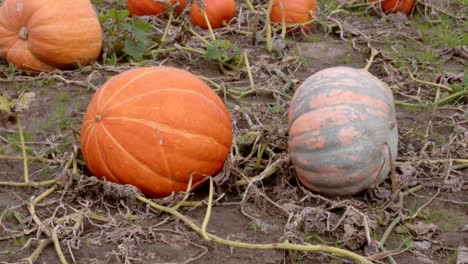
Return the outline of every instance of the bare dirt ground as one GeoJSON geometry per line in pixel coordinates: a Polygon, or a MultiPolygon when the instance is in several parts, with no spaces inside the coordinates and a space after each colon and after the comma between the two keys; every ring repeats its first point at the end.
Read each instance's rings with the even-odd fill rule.
{"type": "MultiPolygon", "coordinates": [[[[68,263],[354,263],[349,258],[323,251],[240,248],[206,240],[178,217],[157,210],[136,199],[134,189],[99,181],[87,171],[80,154],[79,133],[84,111],[95,90],[109,78],[134,66],[169,65],[186,69],[205,78],[224,100],[230,111],[233,124],[234,142],[227,163],[215,179],[212,211],[207,231],[223,239],[254,244],[283,243],[326,245],[348,250],[378,263],[455,263],[468,243],[468,108],[466,66],[468,47],[466,15],[468,4],[465,0],[419,1],[412,15],[384,15],[378,8],[363,1],[319,1],[317,18],[311,31],[281,38],[279,26],[273,27],[272,51],[268,53],[264,16],[267,1],[253,1],[256,11],[249,10],[243,1],[238,1],[238,17],[228,27],[214,31],[218,41],[211,41],[209,33],[198,28],[191,29],[187,15],[173,20],[159,49],[167,19],[127,17],[119,18],[116,12],[126,8],[121,1],[94,0],[106,36],[103,54],[95,64],[70,71],[60,71],[32,76],[17,71],[4,61],[0,61],[0,93],[6,92],[12,101],[29,91],[35,93],[34,99],[18,115],[23,132],[28,162],[27,174],[36,185],[11,186],[24,181],[24,168],[20,135],[15,117],[0,114],[0,263],[26,263],[33,260],[38,263],[61,263],[55,246],[59,245],[68,263]],[[377,50],[370,72],[388,84],[395,95],[399,130],[399,149],[397,161],[398,193],[392,194],[389,179],[376,189],[351,197],[326,197],[309,192],[299,184],[287,156],[287,110],[294,91],[304,79],[321,69],[341,65],[363,69],[372,49],[377,50]],[[145,37],[137,39],[138,29],[124,31],[124,23],[139,27],[145,37]],[[137,45],[132,50],[124,44],[131,35],[137,45]],[[242,55],[248,55],[253,86],[242,55]]],[[[178,211],[200,227],[205,217],[209,189],[207,185],[192,193],[178,211]]],[[[181,201],[184,193],[161,199],[152,199],[158,204],[171,207],[181,201]]]]}

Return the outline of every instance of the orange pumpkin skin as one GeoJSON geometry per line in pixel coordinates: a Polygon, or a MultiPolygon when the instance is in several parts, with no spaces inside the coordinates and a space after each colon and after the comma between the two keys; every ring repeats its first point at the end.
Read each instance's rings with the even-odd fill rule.
{"type": "MultiPolygon", "coordinates": [[[[282,25],[283,11],[286,25],[299,24],[304,23],[312,19],[311,14],[316,14],[316,0],[275,0],[273,4],[272,9],[270,13],[270,17],[271,21],[282,25]]],[[[312,26],[310,23],[308,27],[312,26]]]]}
{"type": "Polygon", "coordinates": [[[288,141],[288,146],[292,162],[299,180],[304,185],[309,189],[316,192],[329,195],[352,195],[374,187],[381,183],[388,176],[390,169],[390,155],[395,162],[397,154],[398,135],[393,96],[389,87],[365,70],[345,67],[332,67],[318,72],[306,79],[297,90],[290,105],[288,118],[290,127],[288,141]]]}
{"type": "Polygon", "coordinates": [[[232,138],[230,115],[222,101],[205,83],[196,76],[184,70],[163,66],[158,67],[146,67],[129,70],[118,75],[109,80],[96,92],[88,106],[84,117],[81,135],[81,144],[84,160],[88,168],[95,176],[119,183],[134,185],[148,196],[157,197],[167,196],[175,191],[185,191],[191,175],[193,176],[192,186],[196,185],[207,175],[213,175],[221,169],[230,149],[232,138]]]}
{"type": "Polygon", "coordinates": [[[78,64],[85,65],[96,60],[101,51],[103,34],[95,11],[89,0],[6,0],[0,7],[0,56],[17,66],[20,70],[37,71],[50,71],[57,68],[64,69],[73,67],[78,64]]]}
{"type": "MultiPolygon", "coordinates": [[[[416,1],[412,0],[386,0],[381,2],[381,7],[384,12],[389,13],[394,13],[401,12],[407,14],[411,13],[416,4],[416,1]]],[[[370,2],[377,2],[377,0],[370,0],[370,2]]]]}
{"type": "MultiPolygon", "coordinates": [[[[204,2],[205,6],[205,10],[207,14],[208,19],[212,28],[218,28],[222,27],[224,23],[229,23],[231,19],[235,16],[236,12],[236,5],[235,0],[198,0],[204,2]]],[[[192,23],[205,29],[209,28],[206,22],[202,11],[196,2],[198,1],[193,1],[191,5],[190,12],[192,23]]]]}
{"type": "MultiPolygon", "coordinates": [[[[158,15],[164,13],[169,8],[169,4],[164,3],[160,2],[156,2],[155,0],[127,0],[126,2],[127,8],[131,13],[139,16],[150,15],[158,15]]],[[[187,4],[187,0],[171,0],[170,3],[172,4],[179,3],[179,7],[176,10],[175,14],[178,15],[183,11],[187,4]]]]}

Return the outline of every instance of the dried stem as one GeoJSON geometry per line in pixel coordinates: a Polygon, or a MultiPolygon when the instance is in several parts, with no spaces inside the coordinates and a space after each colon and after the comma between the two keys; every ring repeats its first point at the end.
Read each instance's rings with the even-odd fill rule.
{"type": "Polygon", "coordinates": [[[171,10],[169,13],[169,17],[164,31],[160,41],[160,43],[158,47],[158,50],[162,48],[162,47],[165,43],[165,39],[166,39],[168,33],[171,26],[172,21],[174,17],[174,10],[171,10]]]}
{"type": "Polygon", "coordinates": [[[29,263],[34,263],[38,258],[46,246],[47,247],[51,242],[52,244],[52,240],[49,238],[44,239],[40,240],[39,244],[34,251],[28,258],[24,259],[22,259],[29,263]]]}
{"type": "Polygon", "coordinates": [[[245,0],[245,2],[247,6],[251,11],[255,11],[255,9],[250,0],[245,0]]]}
{"type": "Polygon", "coordinates": [[[246,67],[249,79],[251,89],[255,89],[255,86],[252,74],[251,69],[249,62],[248,56],[245,50],[243,53],[244,54],[245,62],[246,67]]]}
{"type": "Polygon", "coordinates": [[[206,240],[210,240],[208,234],[206,230],[210,219],[212,206],[213,200],[213,192],[214,187],[213,185],[213,181],[212,177],[209,177],[209,192],[207,208],[204,220],[201,227],[201,233],[204,239],[206,240]]]}
{"type": "Polygon", "coordinates": [[[267,49],[270,53],[271,52],[273,48],[272,45],[272,35],[271,20],[270,15],[272,8],[274,0],[269,0],[268,5],[268,7],[266,11],[266,22],[265,20],[266,28],[266,41],[267,49]]]}
{"type": "Polygon", "coordinates": [[[370,57],[367,62],[366,67],[365,65],[364,70],[369,71],[370,68],[374,60],[375,56],[379,53],[376,49],[371,46],[369,46],[371,50],[371,54],[370,57]]]}
{"type": "Polygon", "coordinates": [[[202,8],[203,15],[209,31],[211,37],[214,42],[216,39],[216,37],[214,33],[210,22],[207,14],[205,8],[202,8]]]}
{"type": "MultiPolygon", "coordinates": [[[[307,251],[321,251],[338,255],[349,258],[362,263],[373,263],[364,257],[352,252],[342,249],[334,247],[323,245],[313,245],[307,244],[303,245],[299,244],[295,244],[286,242],[282,243],[262,244],[252,244],[235,241],[227,240],[219,237],[210,233],[206,233],[209,239],[214,242],[220,244],[228,246],[235,247],[253,249],[260,249],[269,250],[280,249],[284,250],[307,251]]],[[[172,215],[185,223],[196,232],[202,236],[202,230],[192,221],[190,219],[174,209],[157,204],[146,198],[142,196],[137,196],[136,198],[141,201],[147,204],[156,209],[172,215]]]]}
{"type": "Polygon", "coordinates": [[[429,85],[444,89],[445,90],[452,92],[452,89],[450,87],[440,84],[435,83],[422,80],[415,78],[411,71],[408,68],[408,72],[410,76],[410,78],[416,82],[423,84],[429,85]]]}
{"type": "Polygon", "coordinates": [[[25,143],[23,132],[20,119],[18,113],[17,114],[16,112],[15,117],[17,124],[20,141],[23,159],[24,178],[24,182],[27,184],[30,182],[29,175],[28,165],[27,158],[25,143]]]}
{"type": "Polygon", "coordinates": [[[55,184],[56,182],[56,180],[54,178],[53,180],[49,180],[40,182],[31,182],[27,183],[25,182],[0,182],[0,186],[4,186],[21,187],[43,187],[55,184]]]}
{"type": "Polygon", "coordinates": [[[280,2],[280,7],[282,16],[281,25],[281,35],[282,39],[285,39],[286,37],[286,23],[284,13],[284,7],[283,2],[280,2]]]}
{"type": "Polygon", "coordinates": [[[51,230],[51,235],[55,248],[56,251],[59,258],[61,264],[66,264],[68,263],[60,246],[60,242],[58,238],[57,231],[54,229],[51,230]]]}

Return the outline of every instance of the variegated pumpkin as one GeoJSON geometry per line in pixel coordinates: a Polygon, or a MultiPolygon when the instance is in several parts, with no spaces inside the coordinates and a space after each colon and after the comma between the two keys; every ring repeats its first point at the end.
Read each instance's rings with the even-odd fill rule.
{"type": "Polygon", "coordinates": [[[289,109],[289,123],[290,127],[288,143],[291,159],[300,182],[309,189],[318,193],[330,195],[352,195],[374,187],[379,184],[388,176],[390,169],[390,159],[396,160],[398,136],[393,97],[391,91],[388,86],[365,70],[346,67],[334,67],[319,71],[305,80],[295,93],[289,109]]]}

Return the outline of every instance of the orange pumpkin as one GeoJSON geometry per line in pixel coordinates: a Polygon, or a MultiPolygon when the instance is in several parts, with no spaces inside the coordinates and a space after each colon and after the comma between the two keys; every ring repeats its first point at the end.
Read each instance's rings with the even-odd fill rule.
{"type": "MultiPolygon", "coordinates": [[[[407,14],[411,13],[416,4],[416,1],[412,0],[386,0],[381,2],[381,7],[384,12],[389,13],[394,13],[401,12],[407,14]]],[[[370,2],[377,2],[377,0],[370,0],[370,2]]]]}
{"type": "Polygon", "coordinates": [[[185,191],[192,175],[194,187],[208,175],[212,175],[221,170],[231,146],[232,137],[230,116],[221,99],[198,77],[184,70],[161,66],[159,67],[145,67],[129,70],[118,75],[109,80],[95,93],[85,113],[81,135],[81,143],[84,160],[89,170],[95,175],[117,183],[134,185],[147,195],[155,197],[167,196],[175,191],[185,191]]]}
{"type": "MultiPolygon", "coordinates": [[[[131,13],[139,16],[148,15],[158,15],[163,13],[170,7],[169,4],[152,0],[127,0],[126,2],[127,8],[131,13]]],[[[173,5],[176,3],[180,4],[175,13],[178,15],[183,11],[187,4],[187,0],[170,0],[170,4],[173,5]]]]}
{"type": "Polygon", "coordinates": [[[286,25],[299,24],[304,23],[312,19],[311,13],[314,14],[316,13],[316,0],[274,0],[272,8],[270,15],[271,21],[280,24],[282,23],[283,15],[284,15],[286,25]]]}
{"type": "Polygon", "coordinates": [[[365,70],[339,66],[325,69],[308,77],[296,91],[290,105],[288,117],[290,127],[288,141],[288,149],[298,177],[301,183],[311,190],[319,193],[331,195],[352,195],[368,189],[372,189],[383,181],[389,175],[391,159],[395,161],[397,155],[398,135],[393,94],[387,85],[365,70]]]}
{"type": "Polygon", "coordinates": [[[78,64],[83,65],[88,64],[96,60],[100,53],[102,45],[102,30],[95,11],[89,0],[6,0],[0,7],[0,57],[2,57],[22,70],[37,71],[49,71],[58,68],[64,69],[72,67],[78,64]]]}
{"type": "Polygon", "coordinates": [[[191,5],[190,13],[193,24],[201,27],[207,29],[208,27],[202,11],[198,5],[197,1],[204,3],[205,7],[205,11],[207,14],[208,19],[212,28],[220,28],[225,24],[229,23],[231,19],[235,16],[236,10],[236,5],[235,0],[194,0],[191,5]]]}

